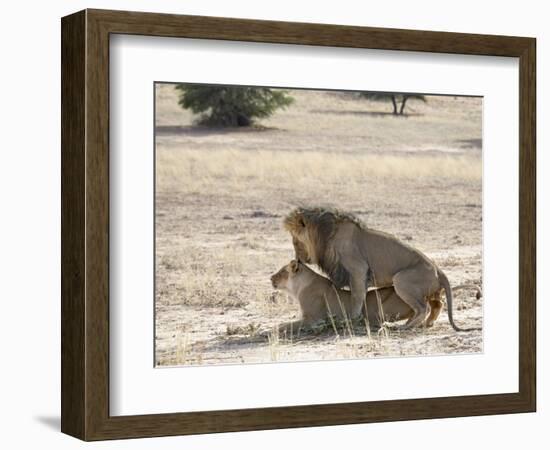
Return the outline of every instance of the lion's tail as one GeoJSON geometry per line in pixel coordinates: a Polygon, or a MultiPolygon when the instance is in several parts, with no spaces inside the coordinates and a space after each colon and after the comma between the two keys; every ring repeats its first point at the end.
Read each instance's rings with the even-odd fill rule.
{"type": "Polygon", "coordinates": [[[465,332],[479,330],[482,328],[470,328],[464,329],[460,328],[454,323],[453,316],[453,296],[449,281],[445,274],[438,268],[438,277],[441,284],[445,290],[445,293],[447,301],[447,309],[449,321],[454,330],[458,332],[465,332]]]}

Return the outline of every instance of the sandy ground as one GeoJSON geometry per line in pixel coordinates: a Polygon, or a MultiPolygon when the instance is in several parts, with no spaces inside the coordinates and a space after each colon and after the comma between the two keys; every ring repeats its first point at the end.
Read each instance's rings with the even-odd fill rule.
{"type": "MultiPolygon", "coordinates": [[[[401,331],[392,326],[380,333],[368,334],[359,324],[351,331],[326,329],[291,339],[263,338],[257,333],[299,316],[298,305],[271,287],[269,276],[294,257],[291,241],[281,225],[282,217],[297,205],[323,204],[351,211],[373,228],[390,232],[426,253],[445,271],[452,285],[472,283],[482,286],[481,98],[429,96],[427,103],[410,101],[407,117],[393,117],[389,103],[373,102],[336,92],[290,91],[296,103],[252,129],[209,129],[193,126],[194,116],[177,106],[177,92],[172,85],[157,85],[156,148],[156,365],[221,364],[482,352],[482,331],[457,333],[450,327],[445,308],[433,328],[401,331]]],[[[472,291],[464,290],[455,294],[455,320],[460,327],[482,326],[482,299],[477,300],[472,291]]]]}

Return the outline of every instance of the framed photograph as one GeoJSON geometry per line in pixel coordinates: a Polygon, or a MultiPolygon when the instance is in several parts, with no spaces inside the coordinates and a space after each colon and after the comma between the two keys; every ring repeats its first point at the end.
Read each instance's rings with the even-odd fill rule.
{"type": "Polygon", "coordinates": [[[536,220],[535,38],[530,38],[97,10],[87,10],[62,18],[62,431],[83,441],[527,412],[536,409],[536,220]]]}

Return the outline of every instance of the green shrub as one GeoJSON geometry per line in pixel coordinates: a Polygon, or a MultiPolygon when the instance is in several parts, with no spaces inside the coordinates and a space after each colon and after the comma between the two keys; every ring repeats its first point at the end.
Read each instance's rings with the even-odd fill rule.
{"type": "Polygon", "coordinates": [[[235,87],[188,84],[177,84],[175,89],[180,90],[179,105],[186,109],[190,109],[194,114],[200,114],[198,124],[213,126],[234,127],[249,126],[253,124],[255,119],[270,117],[277,109],[287,107],[293,102],[293,98],[288,95],[287,91],[276,89],[249,87],[235,87]]]}

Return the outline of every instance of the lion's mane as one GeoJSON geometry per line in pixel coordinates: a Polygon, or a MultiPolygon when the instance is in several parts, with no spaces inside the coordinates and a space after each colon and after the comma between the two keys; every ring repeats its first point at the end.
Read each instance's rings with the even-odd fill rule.
{"type": "MultiPolygon", "coordinates": [[[[290,232],[293,236],[300,236],[304,228],[307,230],[308,242],[305,247],[308,251],[309,255],[330,278],[335,285],[339,288],[350,285],[350,276],[348,272],[342,265],[339,258],[332,245],[332,240],[339,224],[345,222],[350,222],[355,224],[362,229],[366,229],[365,224],[353,214],[335,209],[323,207],[298,207],[289,213],[285,218],[283,223],[286,230],[290,232]]],[[[370,280],[364,280],[367,284],[370,280]]]]}

